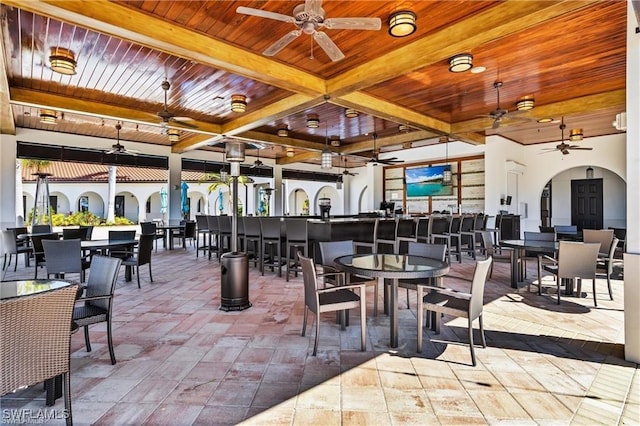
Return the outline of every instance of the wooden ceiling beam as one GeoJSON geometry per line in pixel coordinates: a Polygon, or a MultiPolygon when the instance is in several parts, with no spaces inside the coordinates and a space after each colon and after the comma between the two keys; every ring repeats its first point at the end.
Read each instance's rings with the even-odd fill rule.
{"type": "MultiPolygon", "coordinates": [[[[620,106],[624,107],[626,100],[626,94],[624,89],[620,89],[599,94],[586,96],[550,104],[538,106],[534,109],[525,113],[518,114],[518,118],[527,118],[534,122],[539,119],[547,117],[558,118],[562,116],[592,112],[613,107],[620,106]]],[[[492,119],[480,118],[452,124],[451,131],[452,134],[464,134],[470,132],[474,132],[483,131],[488,128],[487,123],[491,123],[492,119]]],[[[508,114],[507,118],[501,122],[500,128],[505,128],[510,126],[522,124],[521,120],[508,120],[508,114]]]]}
{"type": "MultiPolygon", "coordinates": [[[[417,131],[415,132],[399,134],[387,137],[379,137],[376,141],[376,148],[378,149],[382,147],[396,145],[400,145],[407,142],[412,142],[437,137],[434,133],[427,131],[417,131]]],[[[342,154],[356,154],[361,152],[370,151],[373,149],[373,137],[371,139],[364,141],[354,143],[333,149],[342,154]]]]}
{"type": "Polygon", "coordinates": [[[221,138],[221,136],[214,136],[206,134],[196,134],[184,135],[179,142],[172,144],[171,148],[171,152],[176,154],[180,154],[190,150],[197,149],[215,142],[221,138]]]}
{"type": "MultiPolygon", "coordinates": [[[[526,1],[508,0],[455,24],[449,26],[417,41],[399,48],[368,62],[343,73],[336,77],[327,81],[327,93],[333,98],[372,86],[446,59],[458,53],[469,51],[479,46],[565,14],[593,4],[596,0],[584,1],[571,1],[553,2],[544,0],[540,1],[526,1]]],[[[448,72],[444,65],[441,72],[448,72]]]]}
{"type": "Polygon", "coordinates": [[[359,111],[379,117],[387,120],[406,124],[410,126],[425,130],[431,130],[439,134],[446,134],[450,133],[450,127],[449,123],[421,114],[411,109],[402,107],[367,94],[363,92],[354,92],[342,96],[338,98],[332,98],[330,102],[348,108],[353,108],[359,111]]]}
{"type": "Polygon", "coordinates": [[[319,159],[320,155],[318,152],[312,151],[308,151],[310,152],[305,152],[297,154],[292,157],[282,157],[276,160],[276,165],[284,165],[307,161],[313,159],[319,159]]]}
{"type": "Polygon", "coordinates": [[[255,128],[264,125],[272,123],[277,120],[324,103],[325,101],[323,97],[310,97],[306,95],[299,94],[295,94],[280,101],[272,103],[256,111],[243,114],[229,123],[225,123],[222,127],[222,133],[229,135],[235,135],[255,128]]]}
{"type": "Polygon", "coordinates": [[[275,145],[320,151],[325,147],[325,143],[320,143],[299,139],[287,137],[282,137],[272,134],[255,131],[247,131],[239,134],[236,136],[253,140],[257,142],[262,142],[275,145]]]}
{"type": "Polygon", "coordinates": [[[80,1],[76,0],[63,1],[55,0],[2,0],[5,4],[104,33],[193,61],[255,80],[283,89],[315,97],[325,94],[327,85],[323,79],[290,66],[285,65],[265,57],[231,45],[152,16],[107,0],[80,1]]]}
{"type": "MultiPolygon", "coordinates": [[[[160,126],[161,120],[154,114],[136,109],[121,107],[115,105],[84,100],[76,98],[19,88],[10,88],[10,99],[12,103],[20,104],[29,106],[49,108],[54,110],[70,112],[81,114],[112,118],[112,119],[137,123],[160,126]]],[[[195,133],[203,133],[213,135],[221,133],[221,125],[195,120],[192,123],[198,128],[194,129],[184,126],[180,126],[179,122],[172,122],[171,126],[195,133]]]]}

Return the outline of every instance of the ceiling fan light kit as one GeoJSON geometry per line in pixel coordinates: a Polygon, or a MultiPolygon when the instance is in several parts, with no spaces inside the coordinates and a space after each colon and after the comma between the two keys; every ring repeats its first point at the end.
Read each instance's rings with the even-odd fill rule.
{"type": "Polygon", "coordinates": [[[46,124],[55,125],[57,122],[57,115],[55,111],[47,109],[42,109],[41,108],[39,118],[40,116],[40,121],[42,124],[46,124]]]}
{"type": "Polygon", "coordinates": [[[236,94],[231,96],[231,104],[230,108],[232,112],[240,113],[244,113],[246,110],[247,104],[246,100],[246,96],[241,94],[236,94]]]}
{"type": "Polygon", "coordinates": [[[68,49],[60,47],[51,47],[51,53],[49,57],[51,69],[54,71],[64,75],[76,75],[76,65],[77,65],[74,52],[68,49]]]}
{"type": "Polygon", "coordinates": [[[281,124],[283,125],[278,126],[277,132],[277,136],[282,137],[287,137],[289,133],[288,128],[289,127],[285,124],[281,124]]]}
{"type": "Polygon", "coordinates": [[[516,110],[521,111],[525,111],[532,110],[535,106],[535,102],[533,98],[527,98],[519,100],[516,103],[516,110]]]}
{"type": "Polygon", "coordinates": [[[310,128],[319,128],[320,124],[319,116],[316,114],[308,114],[307,117],[307,127],[310,128]]]}
{"type": "Polygon", "coordinates": [[[416,15],[414,12],[407,10],[402,10],[393,13],[389,18],[389,34],[394,37],[404,37],[408,36],[412,34],[416,31],[417,27],[416,22],[416,15]]]}
{"type": "Polygon", "coordinates": [[[346,118],[356,118],[359,116],[359,112],[358,111],[354,109],[348,108],[347,110],[346,108],[344,114],[346,118]]]}
{"type": "Polygon", "coordinates": [[[470,70],[473,66],[473,56],[469,53],[464,53],[453,56],[449,60],[449,71],[454,73],[458,73],[463,72],[470,70]]]}

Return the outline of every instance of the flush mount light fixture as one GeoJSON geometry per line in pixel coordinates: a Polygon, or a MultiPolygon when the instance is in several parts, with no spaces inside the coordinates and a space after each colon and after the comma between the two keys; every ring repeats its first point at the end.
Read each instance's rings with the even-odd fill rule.
{"type": "Polygon", "coordinates": [[[290,158],[294,156],[295,154],[295,152],[293,148],[287,148],[286,151],[286,156],[290,158]]]}
{"type": "Polygon", "coordinates": [[[549,123],[555,120],[551,117],[545,117],[537,120],[538,123],[549,123]]]}
{"type": "Polygon", "coordinates": [[[76,75],[76,65],[77,65],[74,52],[68,49],[60,47],[51,47],[51,53],[49,57],[51,69],[56,72],[66,75],[76,75]]]}
{"type": "Polygon", "coordinates": [[[180,138],[180,133],[178,129],[174,129],[172,128],[167,130],[169,131],[167,132],[169,141],[172,142],[179,142],[180,138]]]}
{"type": "Polygon", "coordinates": [[[338,147],[341,145],[341,141],[339,137],[340,136],[331,136],[330,138],[330,142],[331,146],[338,147]]]}
{"type": "Polygon", "coordinates": [[[238,113],[242,113],[246,111],[247,104],[245,95],[237,94],[231,96],[231,111],[234,112],[238,113]]]}
{"type": "Polygon", "coordinates": [[[525,98],[525,99],[518,100],[516,103],[516,110],[521,111],[527,111],[532,109],[535,107],[535,103],[534,99],[529,99],[525,98]]]}
{"type": "Polygon", "coordinates": [[[42,109],[39,116],[40,118],[40,122],[43,124],[50,124],[55,125],[57,121],[57,115],[55,111],[46,109],[42,109]]]}
{"type": "Polygon", "coordinates": [[[468,53],[463,53],[454,56],[449,59],[449,71],[455,73],[464,72],[470,70],[473,66],[473,56],[468,53]]]}
{"type": "Polygon", "coordinates": [[[289,133],[288,132],[288,128],[287,124],[281,124],[280,126],[279,124],[277,131],[277,135],[280,137],[287,137],[289,133]]]}
{"type": "Polygon", "coordinates": [[[398,127],[398,132],[401,133],[409,133],[410,129],[409,126],[402,124],[401,123],[398,127]]]}
{"type": "Polygon", "coordinates": [[[317,114],[308,114],[307,117],[307,127],[310,128],[318,128],[320,124],[319,117],[317,114]]]}
{"type": "Polygon", "coordinates": [[[349,108],[344,111],[345,118],[355,118],[359,116],[359,112],[358,111],[354,109],[349,108]]]}
{"type": "Polygon", "coordinates": [[[573,128],[575,129],[571,129],[569,139],[572,141],[579,141],[583,140],[583,129],[581,128],[573,128]]]}
{"type": "Polygon", "coordinates": [[[417,29],[416,22],[416,15],[413,11],[403,10],[392,13],[389,18],[389,34],[394,37],[403,37],[408,36],[414,33],[417,29]]]}

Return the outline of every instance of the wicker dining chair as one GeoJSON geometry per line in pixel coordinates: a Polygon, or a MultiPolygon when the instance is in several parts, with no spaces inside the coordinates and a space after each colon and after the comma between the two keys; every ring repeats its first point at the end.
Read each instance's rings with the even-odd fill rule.
{"type": "Polygon", "coordinates": [[[29,296],[18,297],[0,301],[0,397],[21,388],[37,384],[62,375],[67,426],[72,424],[72,413],[70,387],[70,340],[73,308],[79,285],[70,286],[29,296]]]}
{"type": "Polygon", "coordinates": [[[74,308],[73,313],[73,321],[79,327],[84,327],[84,335],[87,352],[91,352],[91,347],[88,326],[94,324],[103,322],[107,322],[107,334],[108,346],[112,364],[115,365],[116,361],[113,348],[111,326],[113,297],[119,269],[121,264],[121,259],[113,257],[109,257],[98,255],[93,256],[90,272],[86,284],[84,296],[78,299],[78,302],[84,302],[84,304],[74,308]]]}

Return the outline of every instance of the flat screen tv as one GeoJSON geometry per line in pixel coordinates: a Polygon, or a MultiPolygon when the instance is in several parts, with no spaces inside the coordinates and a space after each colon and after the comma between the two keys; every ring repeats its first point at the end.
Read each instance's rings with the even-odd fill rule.
{"type": "Polygon", "coordinates": [[[441,165],[437,166],[432,166],[409,168],[405,169],[406,193],[407,198],[416,198],[434,196],[449,196],[453,195],[453,189],[452,185],[445,185],[443,182],[443,177],[445,170],[451,171],[451,165],[441,165]]]}

